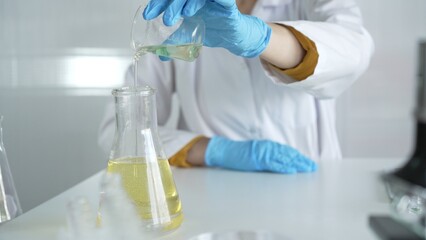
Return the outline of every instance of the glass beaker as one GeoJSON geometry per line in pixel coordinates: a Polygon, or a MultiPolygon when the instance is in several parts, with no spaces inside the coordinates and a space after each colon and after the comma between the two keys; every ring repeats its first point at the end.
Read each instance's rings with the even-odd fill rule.
{"type": "Polygon", "coordinates": [[[148,86],[142,86],[138,87],[125,87],[113,90],[112,93],[115,99],[116,115],[116,131],[108,163],[107,172],[117,174],[121,176],[123,186],[133,204],[134,204],[137,210],[143,226],[148,231],[163,232],[178,228],[183,220],[181,202],[175,184],[168,160],[163,150],[158,134],[155,95],[155,90],[148,86]]]}
{"type": "Polygon", "coordinates": [[[146,53],[152,53],[165,58],[172,58],[187,61],[193,61],[198,57],[202,47],[205,30],[204,21],[199,17],[181,18],[177,23],[172,26],[165,26],[162,19],[163,14],[154,19],[148,21],[143,18],[143,12],[147,4],[143,4],[138,9],[135,14],[132,25],[131,36],[131,45],[136,52],[135,59],[146,53]]]}
{"type": "Polygon", "coordinates": [[[0,223],[11,220],[21,214],[22,214],[22,211],[18,197],[14,184],[11,172],[9,166],[7,157],[3,142],[3,135],[2,124],[3,116],[0,116],[0,223]]]}

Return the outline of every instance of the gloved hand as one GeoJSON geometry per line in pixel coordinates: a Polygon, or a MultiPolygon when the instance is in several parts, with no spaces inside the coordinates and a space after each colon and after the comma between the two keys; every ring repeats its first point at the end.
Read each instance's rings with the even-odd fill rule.
{"type": "Polygon", "coordinates": [[[271,28],[265,23],[257,17],[241,14],[238,9],[235,0],[174,0],[169,4],[169,0],[151,0],[144,11],[144,18],[148,20],[155,18],[164,11],[163,20],[166,25],[172,25],[182,16],[200,16],[204,21],[206,29],[204,41],[204,45],[210,47],[222,47],[227,49],[234,54],[243,57],[255,57],[261,54],[268,44],[271,36],[271,28]]]}
{"type": "Polygon", "coordinates": [[[245,171],[266,171],[291,174],[302,172],[312,172],[316,171],[317,167],[316,163],[304,156],[292,147],[267,140],[234,141],[221,137],[212,137],[208,144],[205,155],[205,165],[210,166],[219,167],[245,171]]]}

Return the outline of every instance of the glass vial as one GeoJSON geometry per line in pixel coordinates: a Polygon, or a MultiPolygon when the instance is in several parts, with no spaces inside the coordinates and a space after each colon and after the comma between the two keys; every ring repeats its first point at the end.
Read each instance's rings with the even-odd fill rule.
{"type": "Polygon", "coordinates": [[[115,100],[116,116],[116,131],[108,163],[107,172],[121,175],[122,184],[130,199],[135,206],[146,231],[164,232],[175,229],[181,225],[183,218],[181,203],[168,161],[162,147],[158,134],[155,95],[155,90],[146,85],[139,87],[126,87],[112,90],[112,94],[115,100]]]}
{"type": "Polygon", "coordinates": [[[18,197],[14,184],[11,172],[9,166],[7,157],[3,142],[3,135],[2,124],[3,116],[0,116],[0,223],[8,221],[16,217],[22,213],[22,211],[18,197]]]}

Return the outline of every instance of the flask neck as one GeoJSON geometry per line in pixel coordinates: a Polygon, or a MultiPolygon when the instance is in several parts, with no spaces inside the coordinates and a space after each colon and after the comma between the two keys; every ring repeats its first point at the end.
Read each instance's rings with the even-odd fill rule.
{"type": "Polygon", "coordinates": [[[419,55],[418,78],[418,84],[417,89],[418,87],[417,99],[418,97],[417,106],[417,130],[416,143],[416,147],[414,155],[417,156],[422,156],[426,162],[426,41],[419,43],[419,55]]]}
{"type": "Polygon", "coordinates": [[[419,65],[418,82],[417,89],[418,87],[417,99],[418,97],[416,113],[417,123],[415,148],[413,154],[407,163],[401,168],[396,170],[394,173],[396,176],[412,184],[421,186],[426,188],[426,42],[421,42],[419,50],[419,65]]]}
{"type": "Polygon", "coordinates": [[[116,89],[112,92],[115,98],[116,116],[116,131],[114,140],[110,155],[110,159],[129,158],[142,158],[146,160],[155,161],[159,158],[166,158],[164,153],[158,136],[156,108],[155,94],[154,90],[149,87],[133,88],[126,88],[116,89]]]}
{"type": "Polygon", "coordinates": [[[157,127],[156,105],[154,95],[145,96],[141,95],[128,95],[124,96],[115,96],[116,117],[116,121],[118,133],[124,133],[127,131],[132,131],[136,129],[150,129],[156,131],[157,127]]]}
{"type": "Polygon", "coordinates": [[[426,163],[426,122],[424,122],[418,121],[417,125],[416,138],[416,143],[414,154],[414,156],[421,157],[426,163]]]}
{"type": "Polygon", "coordinates": [[[426,124],[426,41],[420,43],[419,52],[419,58],[418,77],[417,90],[418,88],[417,97],[417,107],[416,111],[417,119],[422,122],[426,124]]]}
{"type": "Polygon", "coordinates": [[[398,169],[394,172],[395,176],[396,176],[412,184],[420,186],[426,188],[426,123],[421,122],[419,121],[417,125],[417,129],[416,146],[413,154],[409,160],[402,168],[398,169]]]}

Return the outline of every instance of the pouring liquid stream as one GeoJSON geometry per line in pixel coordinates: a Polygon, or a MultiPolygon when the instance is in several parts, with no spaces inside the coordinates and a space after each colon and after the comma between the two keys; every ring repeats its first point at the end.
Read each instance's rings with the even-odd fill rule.
{"type": "MultiPolygon", "coordinates": [[[[179,45],[158,45],[144,46],[137,48],[133,58],[134,70],[133,88],[136,88],[138,85],[137,79],[138,75],[138,63],[141,57],[147,53],[151,53],[166,59],[178,59],[190,62],[194,61],[198,57],[202,47],[202,44],[183,44],[179,45]]],[[[135,110],[135,117],[139,116],[139,107],[136,103],[135,110]]],[[[137,154],[137,138],[136,141],[135,156],[139,156],[137,154]]],[[[138,135],[138,129],[136,129],[135,135],[136,139],[138,135]]]]}
{"type": "MultiPolygon", "coordinates": [[[[138,84],[137,85],[138,70],[138,63],[142,53],[141,53],[137,51],[134,55],[133,60],[134,68],[134,72],[133,87],[136,91],[138,84]]],[[[135,155],[133,156],[138,156],[138,128],[136,125],[135,130],[135,155]]],[[[135,118],[133,122],[137,122],[137,119],[139,115],[139,103],[138,101],[134,101],[135,103],[135,108],[133,112],[134,112],[134,118],[135,118]]],[[[133,96],[136,98],[139,96],[133,96]]]]}

